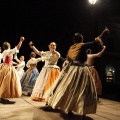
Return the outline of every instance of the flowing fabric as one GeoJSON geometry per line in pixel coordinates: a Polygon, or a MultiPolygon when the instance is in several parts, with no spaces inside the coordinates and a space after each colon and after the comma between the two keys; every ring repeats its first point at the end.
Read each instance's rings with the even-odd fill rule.
{"type": "Polygon", "coordinates": [[[37,68],[31,68],[33,69],[29,68],[25,73],[20,81],[21,82],[22,90],[23,92],[30,93],[31,94],[33,90],[36,80],[39,74],[39,72],[37,68]]]}
{"type": "Polygon", "coordinates": [[[94,79],[97,93],[97,95],[102,95],[102,85],[99,75],[94,66],[90,66],[89,68],[91,72],[94,79]]]}
{"type": "Polygon", "coordinates": [[[68,112],[72,110],[73,111],[79,114],[86,114],[95,113],[96,111],[97,106],[96,99],[97,96],[95,87],[94,80],[88,68],[89,67],[83,67],[79,66],[79,67],[74,66],[70,66],[69,70],[65,74],[63,73],[67,71],[62,71],[61,74],[51,88],[46,94],[46,100],[50,106],[55,109],[58,108],[64,111],[68,112]]]}
{"type": "Polygon", "coordinates": [[[31,94],[33,90],[34,86],[36,82],[36,80],[39,74],[39,72],[37,68],[37,63],[41,61],[41,58],[32,58],[29,60],[28,61],[26,65],[28,68],[28,69],[23,76],[20,81],[21,83],[23,93],[27,94],[31,94]]]}
{"type": "Polygon", "coordinates": [[[44,62],[45,60],[45,63],[42,69],[41,70],[39,75],[36,81],[31,97],[32,100],[44,101],[45,97],[44,95],[47,91],[52,85],[59,75],[60,73],[60,69],[57,65],[57,62],[59,58],[55,56],[57,55],[53,54],[49,51],[45,51],[44,53],[43,51],[41,57],[44,62]]]}
{"type": "Polygon", "coordinates": [[[45,93],[51,86],[59,75],[60,74],[60,70],[57,68],[42,68],[42,69],[36,81],[36,84],[35,85],[31,96],[32,100],[38,100],[45,99],[44,95],[45,93]]]}
{"type": "Polygon", "coordinates": [[[0,98],[13,98],[20,97],[22,94],[20,81],[18,76],[17,73],[16,69],[12,66],[12,58],[10,57],[6,57],[5,61],[4,62],[0,68],[0,98]]]}
{"type": "Polygon", "coordinates": [[[97,94],[94,79],[89,69],[84,63],[87,57],[86,53],[86,49],[94,44],[94,42],[92,43],[85,44],[81,43],[75,44],[71,46],[68,52],[68,63],[61,72],[59,76],[48,91],[45,94],[46,99],[45,99],[49,106],[50,106],[54,109],[60,109],[66,112],[72,111],[82,115],[94,113],[96,113],[97,105],[97,94]],[[83,62],[83,63],[80,61],[81,59],[83,62]],[[85,58],[80,58],[83,57],[85,58]]]}

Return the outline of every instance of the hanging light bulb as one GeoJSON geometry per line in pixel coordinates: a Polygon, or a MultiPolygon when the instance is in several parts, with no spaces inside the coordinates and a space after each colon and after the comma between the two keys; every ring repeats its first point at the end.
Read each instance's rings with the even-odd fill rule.
{"type": "Polygon", "coordinates": [[[97,1],[98,0],[89,0],[90,3],[94,5],[97,1]]]}

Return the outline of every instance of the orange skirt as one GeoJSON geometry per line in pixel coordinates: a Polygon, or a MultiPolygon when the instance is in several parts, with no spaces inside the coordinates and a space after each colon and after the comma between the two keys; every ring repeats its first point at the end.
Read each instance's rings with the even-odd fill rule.
{"type": "Polygon", "coordinates": [[[58,77],[60,73],[59,69],[56,69],[52,68],[48,77],[48,79],[44,89],[44,93],[48,90],[57,78],[58,77]]]}
{"type": "Polygon", "coordinates": [[[44,99],[44,95],[46,92],[51,86],[57,78],[58,77],[60,73],[60,69],[56,68],[50,68],[50,71],[45,70],[49,68],[43,68],[45,69],[41,69],[43,70],[41,71],[39,76],[38,77],[35,85],[31,96],[32,100],[39,101],[44,101],[45,97],[44,99]],[[45,81],[44,75],[44,73],[46,77],[47,76],[45,81]],[[50,73],[47,74],[46,71],[50,73]]]}

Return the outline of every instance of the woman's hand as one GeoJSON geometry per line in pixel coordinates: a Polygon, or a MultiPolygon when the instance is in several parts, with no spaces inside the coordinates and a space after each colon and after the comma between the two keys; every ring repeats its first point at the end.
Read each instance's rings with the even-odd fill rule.
{"type": "Polygon", "coordinates": [[[31,46],[33,46],[34,45],[32,41],[30,41],[29,44],[31,46]]]}
{"type": "Polygon", "coordinates": [[[109,33],[109,30],[106,26],[105,28],[100,35],[100,36],[97,37],[101,38],[102,38],[102,37],[106,32],[109,33]]]}
{"type": "Polygon", "coordinates": [[[102,47],[103,45],[103,43],[101,38],[100,37],[97,37],[96,39],[95,37],[95,41],[100,43],[102,47]]]}
{"type": "Polygon", "coordinates": [[[106,26],[104,31],[109,33],[109,30],[106,26]]]}
{"type": "Polygon", "coordinates": [[[104,46],[101,48],[106,49],[106,46],[104,46]]]}
{"type": "Polygon", "coordinates": [[[21,43],[22,42],[26,39],[22,36],[20,38],[21,43]]]}

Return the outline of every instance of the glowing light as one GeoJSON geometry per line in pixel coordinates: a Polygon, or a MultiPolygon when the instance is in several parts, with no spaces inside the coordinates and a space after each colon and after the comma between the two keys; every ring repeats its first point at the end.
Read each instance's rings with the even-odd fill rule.
{"type": "Polygon", "coordinates": [[[97,1],[98,0],[89,0],[90,3],[94,5],[97,1]]]}

